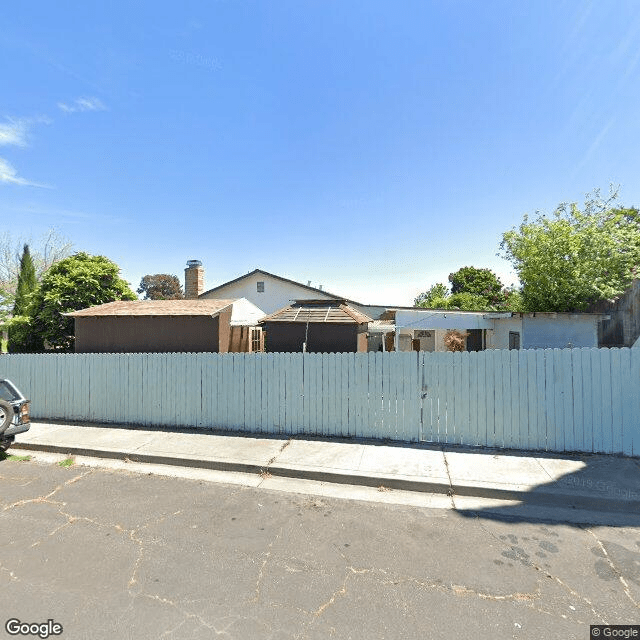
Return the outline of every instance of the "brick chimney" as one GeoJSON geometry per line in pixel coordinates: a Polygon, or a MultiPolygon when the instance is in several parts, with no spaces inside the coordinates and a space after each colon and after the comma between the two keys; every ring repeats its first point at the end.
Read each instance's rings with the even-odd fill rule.
{"type": "Polygon", "coordinates": [[[204,269],[200,260],[189,260],[187,263],[187,267],[185,270],[185,299],[197,299],[204,290],[204,269]]]}

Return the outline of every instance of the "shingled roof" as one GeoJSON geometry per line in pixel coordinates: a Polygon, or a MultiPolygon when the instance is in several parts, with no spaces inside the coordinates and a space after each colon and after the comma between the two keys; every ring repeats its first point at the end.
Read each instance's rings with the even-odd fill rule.
{"type": "Polygon", "coordinates": [[[125,316],[212,316],[216,315],[225,308],[230,306],[235,301],[230,299],[208,299],[186,300],[151,300],[119,301],[107,303],[69,313],[63,315],[71,317],[125,316]]]}
{"type": "Polygon", "coordinates": [[[298,300],[292,304],[262,319],[260,323],[268,322],[311,323],[324,323],[357,324],[367,323],[373,321],[370,317],[361,313],[348,305],[344,299],[335,300],[298,300]]]}

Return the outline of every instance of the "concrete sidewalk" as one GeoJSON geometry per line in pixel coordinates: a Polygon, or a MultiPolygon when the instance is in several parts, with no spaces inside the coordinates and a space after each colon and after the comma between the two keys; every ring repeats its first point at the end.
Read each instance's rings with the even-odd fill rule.
{"type": "Polygon", "coordinates": [[[204,430],[167,430],[107,424],[32,423],[30,431],[17,436],[14,448],[148,463],[309,480],[321,482],[429,493],[513,501],[528,505],[636,514],[640,523],[640,459],[601,455],[567,455],[420,445],[384,444],[367,441],[343,440],[324,440],[299,436],[266,437],[208,432],[204,430]]]}

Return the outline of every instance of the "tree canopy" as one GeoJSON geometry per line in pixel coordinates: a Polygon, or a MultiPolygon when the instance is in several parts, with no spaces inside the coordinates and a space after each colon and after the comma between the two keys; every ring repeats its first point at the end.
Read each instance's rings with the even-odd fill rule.
{"type": "Polygon", "coordinates": [[[502,255],[513,264],[521,282],[523,311],[585,311],[591,303],[620,296],[636,276],[640,267],[640,212],[634,208],[621,208],[613,206],[618,196],[617,191],[611,189],[609,197],[603,199],[598,190],[588,195],[581,210],[576,203],[561,203],[550,217],[539,214],[531,222],[526,215],[520,226],[504,233],[501,245],[502,255]]]}
{"type": "Polygon", "coordinates": [[[451,284],[451,294],[463,293],[467,293],[481,296],[498,303],[503,293],[503,286],[500,280],[493,271],[487,268],[478,268],[470,266],[466,266],[449,275],[448,279],[451,284]]]}
{"type": "Polygon", "coordinates": [[[182,287],[180,281],[176,275],[164,274],[154,274],[152,275],[145,275],[141,280],[137,293],[144,294],[144,300],[163,300],[180,299],[184,298],[182,287]]]}
{"type": "Polygon", "coordinates": [[[72,351],[74,344],[74,320],[61,314],[117,300],[135,300],[136,296],[125,281],[119,277],[120,268],[104,256],[94,256],[81,252],[55,263],[44,275],[31,307],[31,329],[41,342],[42,346],[46,343],[50,347],[65,351],[72,351]]]}
{"type": "Polygon", "coordinates": [[[489,268],[463,267],[457,271],[449,275],[451,290],[443,283],[437,283],[421,294],[415,299],[414,304],[420,307],[439,309],[454,309],[471,311],[496,310],[519,310],[519,295],[517,291],[505,288],[497,276],[489,268]]]}

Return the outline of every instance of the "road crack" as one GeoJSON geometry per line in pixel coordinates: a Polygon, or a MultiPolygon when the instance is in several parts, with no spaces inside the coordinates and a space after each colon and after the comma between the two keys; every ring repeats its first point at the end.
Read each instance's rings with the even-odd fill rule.
{"type": "Polygon", "coordinates": [[[604,558],[613,572],[617,577],[623,588],[623,590],[628,599],[632,602],[635,607],[640,609],[640,604],[633,597],[628,583],[620,571],[611,558],[604,545],[594,532],[590,528],[586,527],[584,529],[594,538],[604,558]]]}

